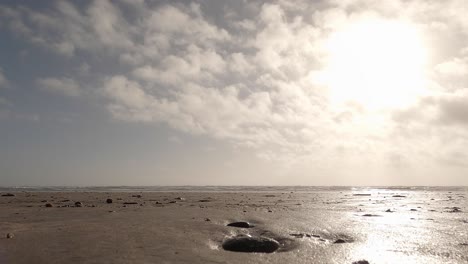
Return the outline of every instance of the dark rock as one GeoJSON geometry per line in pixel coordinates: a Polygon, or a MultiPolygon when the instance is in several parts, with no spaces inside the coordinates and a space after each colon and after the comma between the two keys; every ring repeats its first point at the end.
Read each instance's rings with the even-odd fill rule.
{"type": "Polygon", "coordinates": [[[239,222],[235,222],[227,224],[227,226],[233,227],[244,228],[252,228],[253,226],[249,224],[251,223],[246,222],[242,222],[243,221],[239,222]]]}
{"type": "Polygon", "coordinates": [[[64,199],[66,200],[62,200],[59,202],[69,202],[71,200],[68,199],[64,199]]]}
{"type": "Polygon", "coordinates": [[[205,218],[205,221],[210,222],[212,220],[209,218],[205,218]]]}
{"type": "Polygon", "coordinates": [[[7,194],[3,194],[0,196],[7,197],[12,197],[16,195],[12,193],[5,193],[7,194]]]}
{"type": "Polygon", "coordinates": [[[334,244],[337,244],[346,243],[348,242],[342,239],[338,239],[336,240],[335,240],[334,244]]]}
{"type": "Polygon", "coordinates": [[[54,206],[50,203],[47,203],[46,205],[45,203],[45,207],[49,207],[49,208],[54,206]]]}
{"type": "Polygon", "coordinates": [[[410,209],[410,211],[417,211],[417,209],[410,209]]]}
{"type": "Polygon", "coordinates": [[[12,233],[7,233],[6,236],[7,239],[10,239],[14,237],[14,234],[12,233]]]}
{"type": "Polygon", "coordinates": [[[83,203],[78,201],[76,202],[75,203],[75,207],[82,207],[83,205],[83,203]]]}
{"type": "Polygon", "coordinates": [[[175,201],[171,201],[168,203],[178,203],[175,201]]]}
{"type": "Polygon", "coordinates": [[[106,199],[106,203],[111,204],[109,203],[113,203],[113,200],[111,198],[107,198],[109,199],[106,199]]]}
{"type": "Polygon", "coordinates": [[[211,202],[211,200],[206,199],[202,199],[197,202],[211,202]]]}
{"type": "Polygon", "coordinates": [[[175,200],[183,201],[186,199],[181,197],[176,197],[175,200]]]}
{"type": "MultiPolygon", "coordinates": [[[[306,234],[300,233],[294,233],[289,235],[292,236],[296,238],[304,238],[302,237],[306,236],[306,234]]],[[[311,235],[307,236],[310,237],[310,236],[311,235]]]]}
{"type": "Polygon", "coordinates": [[[461,208],[457,207],[452,207],[448,209],[451,209],[447,212],[453,213],[457,213],[461,212],[461,208]]]}
{"type": "Polygon", "coordinates": [[[371,196],[371,194],[363,193],[356,193],[358,194],[353,194],[353,196],[371,196]]]}
{"type": "Polygon", "coordinates": [[[371,264],[366,260],[360,260],[358,261],[352,262],[352,264],[371,264]]]}
{"type": "Polygon", "coordinates": [[[394,195],[391,197],[400,198],[404,198],[407,196],[401,195],[394,195]]]}
{"type": "Polygon", "coordinates": [[[395,212],[390,209],[388,209],[384,212],[391,212],[389,213],[393,212],[395,212]]]}
{"type": "Polygon", "coordinates": [[[273,239],[265,237],[258,237],[236,236],[238,237],[230,238],[223,242],[222,246],[224,250],[237,252],[256,253],[271,253],[277,251],[280,245],[279,242],[273,239]]]}
{"type": "Polygon", "coordinates": [[[380,215],[372,214],[365,214],[361,216],[368,217],[380,217],[380,215]]]}
{"type": "Polygon", "coordinates": [[[136,202],[125,202],[122,204],[126,205],[130,205],[139,204],[136,202]]]}
{"type": "Polygon", "coordinates": [[[142,198],[142,195],[132,195],[132,197],[141,198],[142,198]]]}

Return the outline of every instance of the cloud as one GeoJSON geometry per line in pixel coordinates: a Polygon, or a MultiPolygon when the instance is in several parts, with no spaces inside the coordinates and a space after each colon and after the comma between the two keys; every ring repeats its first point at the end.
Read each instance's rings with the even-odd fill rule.
{"type": "Polygon", "coordinates": [[[6,99],[1,97],[0,98],[0,108],[7,107],[12,105],[13,104],[6,99]]]}
{"type": "Polygon", "coordinates": [[[78,83],[74,80],[70,78],[41,78],[36,80],[37,85],[39,85],[41,90],[44,91],[57,94],[73,97],[79,96],[83,93],[78,83]]]}
{"type": "Polygon", "coordinates": [[[453,42],[453,47],[446,48],[444,29],[459,33],[462,40],[468,33],[468,24],[465,15],[457,10],[464,2],[453,0],[450,4],[420,1],[387,3],[368,0],[356,1],[295,1],[251,2],[240,5],[228,1],[219,3],[219,7],[194,2],[108,1],[85,2],[56,1],[48,8],[41,9],[0,7],[0,20],[11,32],[44,49],[73,61],[79,76],[72,78],[45,78],[36,80],[42,90],[70,96],[82,96],[84,83],[92,82],[99,95],[111,117],[124,122],[163,123],[175,130],[228,142],[235,148],[240,147],[254,151],[262,159],[274,161],[312,163],[326,167],[330,160],[345,160],[350,163],[369,160],[407,166],[419,157],[433,160],[436,155],[425,153],[426,149],[442,147],[432,141],[433,133],[442,138],[449,134],[455,136],[466,122],[467,110],[463,103],[467,98],[463,87],[467,69],[466,54],[460,51],[466,43],[453,42]],[[324,68],[327,61],[324,45],[328,36],[334,31],[363,17],[379,17],[412,21],[434,39],[434,50],[443,50],[430,68],[433,85],[440,88],[437,92],[421,99],[417,105],[408,108],[376,113],[370,113],[355,105],[347,105],[340,108],[330,104],[326,89],[311,81],[310,77],[324,68]],[[430,144],[432,148],[426,148],[424,143],[430,144]]]}
{"type": "Polygon", "coordinates": [[[467,61],[464,60],[459,58],[453,58],[452,60],[441,63],[436,66],[435,69],[438,73],[445,75],[454,76],[463,76],[468,74],[468,65],[467,61]]]}
{"type": "Polygon", "coordinates": [[[10,82],[9,81],[4,74],[2,70],[2,68],[0,68],[0,88],[5,88],[10,86],[10,82]]]}

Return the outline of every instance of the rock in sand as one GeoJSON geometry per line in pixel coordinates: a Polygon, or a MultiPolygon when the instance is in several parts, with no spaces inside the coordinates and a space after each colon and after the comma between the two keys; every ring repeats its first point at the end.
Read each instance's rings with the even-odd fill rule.
{"type": "Polygon", "coordinates": [[[247,222],[242,222],[243,221],[239,222],[233,222],[226,225],[231,227],[246,228],[250,228],[254,226],[252,225],[251,224],[247,222]]]}
{"type": "Polygon", "coordinates": [[[222,245],[223,249],[229,251],[239,252],[254,253],[271,253],[276,251],[280,247],[279,242],[273,239],[265,237],[256,237],[238,236],[233,238],[227,239],[222,245]]]}

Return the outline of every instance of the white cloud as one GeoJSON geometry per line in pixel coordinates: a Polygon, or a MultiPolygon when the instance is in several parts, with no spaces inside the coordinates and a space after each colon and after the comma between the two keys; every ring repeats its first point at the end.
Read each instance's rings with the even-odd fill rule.
{"type": "Polygon", "coordinates": [[[81,95],[82,91],[78,83],[74,80],[70,78],[41,78],[36,80],[36,82],[40,87],[40,89],[44,91],[63,95],[67,96],[74,97],[81,95]]]}
{"type": "MultiPolygon", "coordinates": [[[[419,151],[425,151],[424,143],[430,144],[433,149],[442,146],[433,142],[431,133],[438,133],[450,123],[454,132],[461,124],[466,123],[464,101],[467,95],[451,93],[442,80],[431,80],[442,88],[439,94],[421,101],[419,106],[396,112],[370,113],[355,106],[348,105],[339,110],[330,105],[325,90],[307,78],[324,67],[323,43],[330,33],[363,16],[378,16],[394,19],[412,20],[436,40],[430,44],[443,46],[443,31],[434,29],[434,25],[443,25],[444,30],[459,30],[463,40],[468,31],[465,15],[457,10],[464,2],[453,0],[450,4],[420,1],[405,2],[347,1],[309,2],[276,1],[262,4],[252,2],[233,10],[226,8],[210,14],[199,4],[170,3],[166,4],[124,0],[112,2],[107,0],[78,5],[67,1],[58,1],[52,10],[31,10],[27,8],[0,8],[1,21],[17,34],[40,46],[62,55],[72,58],[81,52],[94,58],[86,62],[79,61],[82,79],[56,78],[39,79],[37,83],[45,90],[71,96],[77,96],[83,93],[80,87],[89,74],[101,81],[94,84],[106,100],[106,107],[113,117],[122,121],[165,123],[174,129],[193,134],[201,134],[253,150],[261,157],[268,160],[282,160],[288,163],[312,161],[327,167],[327,160],[342,159],[352,163],[367,159],[375,161],[379,157],[387,163],[410,164],[419,151]],[[405,137],[405,132],[417,134],[419,138],[405,137]],[[224,13],[229,14],[229,19],[219,22],[224,13]]],[[[450,79],[467,74],[467,61],[459,51],[466,43],[454,44],[453,50],[445,48],[437,65],[431,65],[435,72],[450,79]]],[[[457,82],[457,90],[463,89],[463,82],[457,82]]],[[[433,157],[425,154],[419,157],[433,157]]]]}
{"type": "Polygon", "coordinates": [[[444,75],[460,77],[461,76],[466,76],[468,73],[468,61],[463,59],[458,58],[454,58],[450,60],[439,64],[435,67],[435,70],[439,73],[444,75]]]}

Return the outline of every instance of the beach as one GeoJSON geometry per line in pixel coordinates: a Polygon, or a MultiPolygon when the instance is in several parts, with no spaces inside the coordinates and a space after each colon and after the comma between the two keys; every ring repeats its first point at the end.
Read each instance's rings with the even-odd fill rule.
{"type": "Polygon", "coordinates": [[[88,189],[70,190],[35,190],[3,189],[0,195],[0,263],[356,263],[468,263],[468,239],[467,188],[252,188],[240,187],[225,189],[187,189],[131,190],[88,189]]]}

